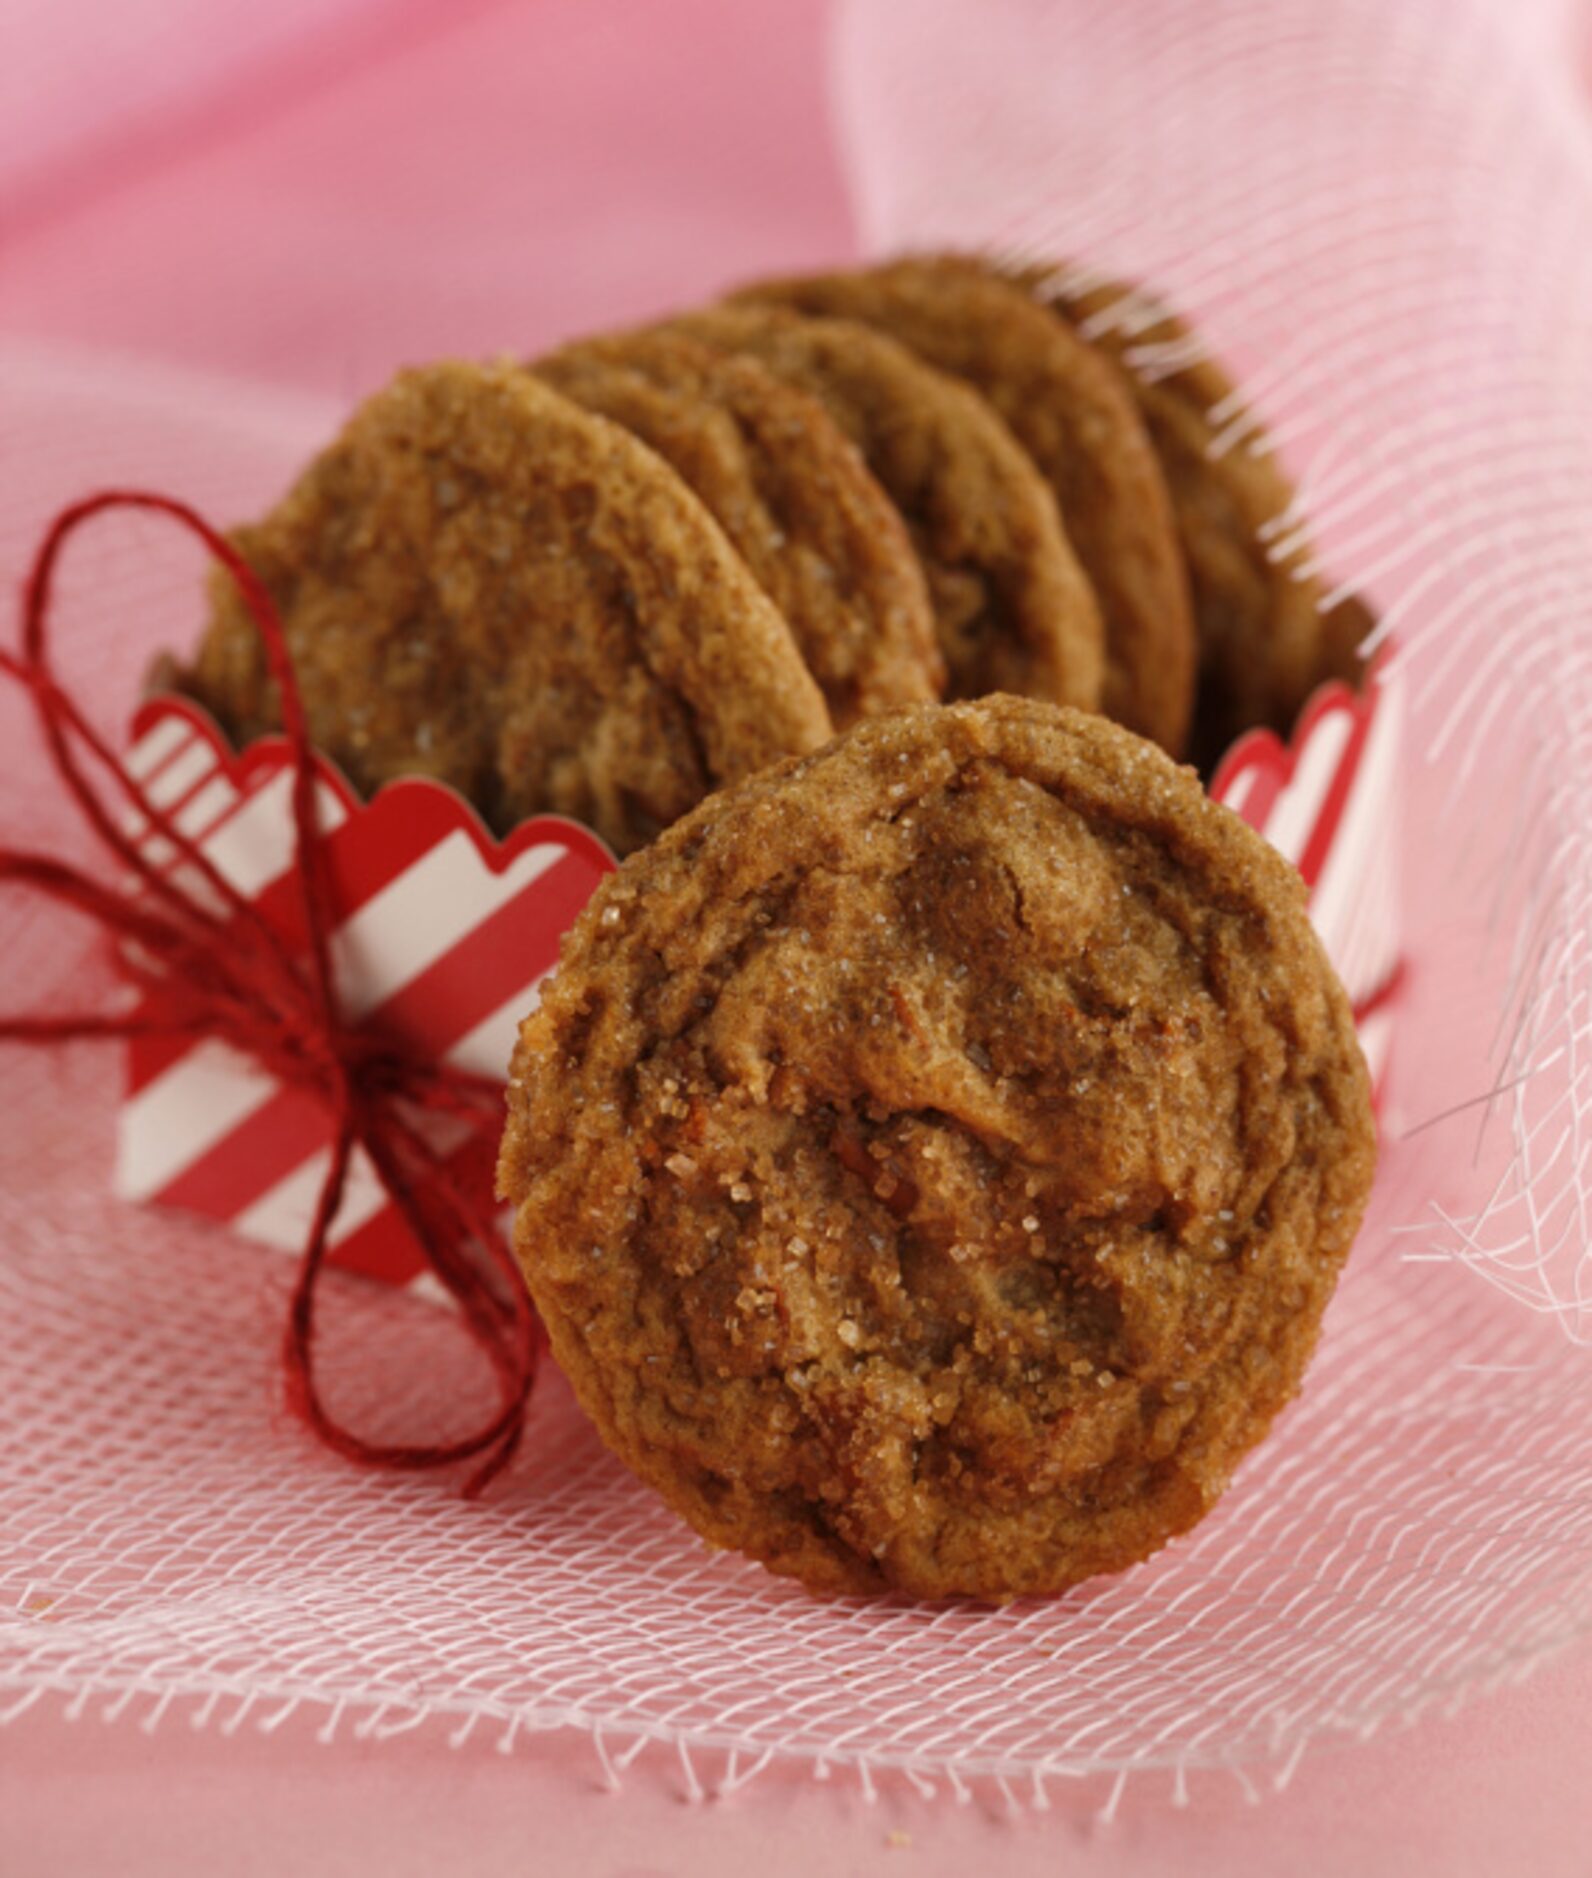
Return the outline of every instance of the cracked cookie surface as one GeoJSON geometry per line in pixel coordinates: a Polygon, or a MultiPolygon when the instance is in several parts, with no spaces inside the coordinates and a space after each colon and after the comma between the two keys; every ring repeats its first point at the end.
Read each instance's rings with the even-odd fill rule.
{"type": "MultiPolygon", "coordinates": [[[[587,823],[621,855],[648,840],[712,790],[781,757],[815,749],[833,733],[828,711],[787,627],[704,507],[665,462],[617,426],[588,413],[517,368],[448,363],[407,371],[365,403],[265,520],[233,536],[280,608],[314,740],[363,792],[405,773],[432,776],[460,790],[500,833],[535,812],[556,811],[587,823]]],[[[241,743],[278,726],[278,707],[255,628],[230,581],[212,582],[213,619],[191,666],[174,676],[241,743]]]]}
{"type": "Polygon", "coordinates": [[[1004,1598],[1054,1590],[1142,1558],[1201,1518],[1298,1385],[1366,1198],[1375,1159],[1367,1080],[1346,1002],[1308,924],[1298,875],[1157,749],[1101,719],[1012,698],[904,711],[861,724],[817,755],[781,765],[705,803],[605,882],[581,917],[516,1053],[499,1179],[517,1209],[516,1249],[560,1363],[607,1442],[703,1535],[823,1591],[1004,1598]]]}

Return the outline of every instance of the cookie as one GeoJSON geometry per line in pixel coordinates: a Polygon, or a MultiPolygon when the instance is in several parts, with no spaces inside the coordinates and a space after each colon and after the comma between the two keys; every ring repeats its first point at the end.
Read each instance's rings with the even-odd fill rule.
{"type": "Polygon", "coordinates": [[[967,380],[995,407],[1053,488],[1068,535],[1095,590],[1105,622],[1104,712],[1176,754],[1183,748],[1194,696],[1195,638],[1187,581],[1166,483],[1129,385],[1115,363],[1086,345],[1017,287],[975,262],[948,256],[903,260],[870,269],[761,283],[739,295],[812,313],[852,318],[885,330],[937,367],[967,380]]]}
{"type": "Polygon", "coordinates": [[[1372,1181],[1374,1150],[1367,1077],[1344,996],[1309,925],[1298,874],[1158,749],[1103,719],[1013,698],[899,711],[710,799],[602,885],[580,919],[515,1055],[498,1182],[517,1209],[515,1247],[560,1363],[606,1441],[704,1536],[820,1590],[1009,1599],[1126,1566],[1198,1521],[1298,1386],[1372,1181]]]}
{"type": "Polygon", "coordinates": [[[838,726],[901,704],[930,701],[941,695],[945,676],[927,589],[903,522],[851,444],[818,402],[756,365],[671,334],[637,333],[577,342],[531,367],[540,378],[580,405],[624,426],[666,460],[703,501],[788,624],[838,726]]]}
{"type": "MultiPolygon", "coordinates": [[[[366,792],[403,773],[431,776],[458,788],[500,833],[538,810],[585,821],[619,854],[645,843],[707,793],[782,756],[812,750],[833,734],[828,712],[784,622],[701,503],[662,460],[620,428],[586,412],[518,369],[457,363],[407,371],[369,400],[265,520],[234,537],[281,609],[314,741],[366,792]]],[[[229,581],[215,581],[211,625],[182,683],[240,743],[276,726],[279,712],[255,630],[229,581]]]]}
{"type": "Polygon", "coordinates": [[[1377,617],[1359,595],[1349,594],[1323,613],[1321,621],[1321,641],[1309,690],[1334,679],[1357,690],[1365,684],[1372,663],[1364,647],[1378,624],[1377,617]]]}
{"type": "Polygon", "coordinates": [[[1072,269],[1031,266],[1010,276],[1128,370],[1167,479],[1190,577],[1200,655],[1195,754],[1208,767],[1241,732],[1263,724],[1286,736],[1312,689],[1331,676],[1355,683],[1364,674],[1356,648],[1374,623],[1363,603],[1352,597],[1330,611],[1295,511],[1296,495],[1256,417],[1246,411],[1228,375],[1187,326],[1141,290],[1090,276],[1086,284],[1072,269]]]}
{"type": "Polygon", "coordinates": [[[1098,603],[1065,534],[1051,491],[1008,429],[970,388],[927,365],[885,335],[855,322],[812,318],[751,303],[688,314],[670,323],[672,329],[751,358],[822,402],[860,452],[906,522],[928,582],[952,698],[972,698],[999,691],[1097,709],[1104,665],[1098,603]]]}

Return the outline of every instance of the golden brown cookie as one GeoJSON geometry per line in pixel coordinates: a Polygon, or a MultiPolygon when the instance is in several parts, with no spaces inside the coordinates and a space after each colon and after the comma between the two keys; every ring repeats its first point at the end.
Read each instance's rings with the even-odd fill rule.
{"type": "Polygon", "coordinates": [[[1378,625],[1377,617],[1359,595],[1349,594],[1323,613],[1321,621],[1321,642],[1309,690],[1332,679],[1358,690],[1365,682],[1372,660],[1365,650],[1365,643],[1378,625]]]}
{"type": "Polygon", "coordinates": [[[970,388],[929,366],[884,334],[855,322],[807,318],[785,310],[746,303],[682,315],[670,328],[749,357],[821,401],[859,450],[908,525],[929,585],[953,699],[1002,691],[1090,709],[1098,708],[1103,671],[1102,627],[1096,598],[1066,536],[1052,493],[1006,426],[970,388]]]}
{"type": "Polygon", "coordinates": [[[517,1210],[516,1248],[561,1365],[607,1442],[702,1534],[823,1591],[1005,1598],[1053,1590],[1142,1558],[1201,1518],[1298,1386],[1371,1183],[1374,1152],[1367,1079],[1345,998],[1308,923],[1298,874],[1159,750],[1103,719],[1009,697],[893,713],[710,799],[602,885],[580,919],[516,1054],[498,1179],[517,1210]]]}
{"type": "MultiPolygon", "coordinates": [[[[500,832],[536,811],[557,811],[588,823],[621,854],[642,844],[718,785],[825,742],[833,726],[787,627],[700,502],[662,460],[619,428],[589,414],[518,369],[457,363],[407,371],[366,403],[269,516],[234,537],[281,609],[315,741],[365,792],[400,774],[426,774],[457,787],[500,832]]],[[[255,630],[229,581],[216,580],[213,620],[183,685],[241,742],[277,724],[277,707],[255,630]]]]}
{"type": "Polygon", "coordinates": [[[1104,712],[1177,754],[1183,748],[1194,696],[1195,640],[1188,586],[1166,483],[1132,393],[1119,368],[1051,318],[1024,291],[976,262],[951,255],[897,261],[868,269],[755,284],[738,296],[861,321],[889,332],[936,367],[964,378],[987,398],[1037,464],[1056,494],[1064,525],[1098,597],[1105,624],[1104,712]]]}
{"type": "Polygon", "coordinates": [[[928,592],[904,524],[856,450],[818,402],[747,359],[730,356],[675,334],[641,332],[580,341],[532,365],[536,375],[585,408],[622,425],[667,460],[704,503],[785,618],[839,728],[863,715],[939,697],[945,678],[928,592]]]}
{"type": "Polygon", "coordinates": [[[1263,724],[1286,736],[1311,690],[1330,676],[1354,683],[1363,673],[1356,647],[1374,623],[1363,603],[1352,597],[1328,613],[1322,610],[1323,583],[1314,571],[1311,549],[1293,513],[1295,494],[1258,419],[1245,409],[1230,378],[1187,326],[1141,289],[1081,276],[1067,267],[1031,266],[1011,274],[1025,289],[1061,314],[1085,340],[1119,360],[1128,371],[1167,477],[1191,582],[1200,655],[1194,746],[1200,762],[1211,766],[1242,731],[1263,724]]]}

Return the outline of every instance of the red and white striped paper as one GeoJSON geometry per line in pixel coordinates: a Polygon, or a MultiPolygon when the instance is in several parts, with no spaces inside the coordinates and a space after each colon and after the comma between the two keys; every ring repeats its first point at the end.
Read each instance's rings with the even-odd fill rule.
{"type": "Polygon", "coordinates": [[[1349,996],[1374,1085],[1384,1082],[1392,1034],[1392,1008],[1400,974],[1401,945],[1398,894],[1397,774],[1400,704],[1396,683],[1375,671],[1359,693],[1337,683],[1325,687],[1308,703],[1288,747],[1271,731],[1253,731],[1239,739],[1218,769],[1210,793],[1238,813],[1299,869],[1309,890],[1310,916],[1349,996]]]}
{"type": "MultiPolygon", "coordinates": [[[[533,1008],[562,936],[614,859],[590,831],[560,818],[538,817],[497,844],[459,796],[430,780],[400,780],[362,804],[332,766],[321,763],[318,802],[335,913],[331,952],[342,1010],[453,1064],[493,1078],[504,1075],[520,1020],[533,1008]]],[[[1268,731],[1243,737],[1222,765],[1211,789],[1298,866],[1311,890],[1311,915],[1354,1003],[1374,1079],[1384,1074],[1399,956],[1395,800],[1397,699],[1383,680],[1357,694],[1335,685],[1316,695],[1288,748],[1268,731]]],[[[330,1150],[327,1114],[312,1094],[285,1086],[253,1062],[216,1040],[154,1037],[132,1041],[119,1133],[116,1189],[128,1198],[187,1209],[222,1221],[243,1236],[287,1251],[303,1246],[330,1150]]],[[[294,939],[300,906],[292,882],[291,770],[284,741],[268,737],[235,756],[205,716],[180,699],[156,698],[139,712],[128,767],[151,799],[277,930],[294,939]]],[[[356,1156],[331,1239],[331,1262],[393,1282],[431,1288],[422,1256],[363,1156],[356,1156]]],[[[489,1196],[497,1141],[463,1126],[440,1143],[457,1178],[489,1196]]],[[[158,866],[176,858],[153,833],[144,848],[158,866]]]]}
{"type": "MultiPolygon", "coordinates": [[[[330,951],[342,1013],[463,1069],[500,1079],[505,1074],[519,1021],[533,1008],[565,931],[614,860],[593,833],[561,818],[537,817],[497,844],[459,796],[432,781],[399,780],[362,804],[331,765],[320,764],[318,804],[334,917],[330,951]]],[[[245,1237],[289,1251],[302,1247],[331,1150],[327,1113],[312,1093],[288,1087],[222,1042],[152,1036],[129,1044],[127,1093],[120,1115],[116,1187],[125,1197],[184,1208],[224,1221],[245,1237]]],[[[128,766],[151,800],[277,931],[296,939],[300,910],[293,884],[292,771],[284,741],[267,738],[235,756],[202,714],[180,700],[159,698],[139,712],[128,766]]],[[[331,1238],[330,1262],[399,1283],[426,1279],[423,1257],[363,1155],[356,1153],[331,1238]]],[[[437,1143],[460,1181],[489,1196],[497,1140],[460,1123],[437,1143]]],[[[158,849],[163,838],[150,834],[144,850],[158,866],[175,857],[158,849]]]]}

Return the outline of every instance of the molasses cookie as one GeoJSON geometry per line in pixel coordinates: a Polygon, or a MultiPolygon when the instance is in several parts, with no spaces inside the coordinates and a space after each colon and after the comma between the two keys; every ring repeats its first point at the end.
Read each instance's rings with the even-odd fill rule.
{"type": "Polygon", "coordinates": [[[1195,642],[1187,581],[1166,483],[1130,387],[1113,361],[1090,348],[1016,286],[975,261],[939,255],[903,260],[868,269],[755,284],[736,297],[785,305],[812,314],[849,318],[884,329],[939,369],[962,377],[986,397],[1034,460],[1056,494],[1064,525],[1097,595],[1105,623],[1106,676],[1101,709],[1176,754],[1182,749],[1194,700],[1195,642]]]}
{"type": "Polygon", "coordinates": [[[1359,595],[1349,594],[1323,614],[1321,625],[1322,640],[1310,689],[1329,680],[1337,680],[1357,690],[1365,683],[1372,661],[1365,649],[1366,642],[1377,627],[1377,617],[1359,595]]]}
{"type": "Polygon", "coordinates": [[[1264,724],[1286,736],[1311,690],[1331,676],[1353,683],[1364,674],[1356,647],[1374,623],[1363,603],[1352,597],[1324,614],[1322,585],[1295,509],[1295,494],[1258,419],[1246,410],[1227,374],[1186,325],[1140,289],[1091,277],[1087,285],[1070,269],[1033,266],[1009,276],[1067,320],[1085,340],[1119,360],[1128,372],[1166,475],[1190,577],[1200,653],[1195,745],[1201,762],[1212,764],[1240,732],[1264,724]]]}
{"type": "MultiPolygon", "coordinates": [[[[364,792],[404,773],[433,776],[459,789],[499,832],[540,810],[586,821],[620,854],[643,844],[709,792],[782,756],[813,750],[833,733],[827,709],[786,625],[699,500],[661,459],[620,428],[588,413],[517,368],[457,363],[407,371],[369,400],[265,520],[234,537],[281,609],[314,740],[364,792]]],[[[230,581],[215,580],[212,622],[192,666],[179,681],[241,743],[278,724],[278,706],[255,629],[230,581]]]]}
{"type": "Polygon", "coordinates": [[[1142,1558],[1200,1519],[1298,1386],[1367,1196],[1375,1157],[1367,1080],[1346,1001],[1308,922],[1298,874],[1159,750],[1102,719],[1013,698],[895,712],[708,800],[602,885],[580,918],[515,1058],[498,1181],[517,1208],[515,1245],[559,1361],[607,1442],[703,1535],[822,1591],[1009,1598],[1051,1591],[1142,1558]]]}
{"type": "Polygon", "coordinates": [[[944,673],[928,592],[904,524],[855,449],[818,402],[746,358],[732,357],[678,335],[644,332],[580,341],[531,366],[537,376],[587,409],[622,425],[666,460],[705,504],[788,624],[838,726],[901,704],[932,701],[943,691],[944,673]]]}
{"type": "Polygon", "coordinates": [[[748,357],[819,400],[857,448],[908,525],[929,586],[953,699],[1000,691],[1093,709],[1099,706],[1103,667],[1101,622],[1095,596],[1066,536],[1052,493],[1009,430],[977,394],[956,379],[934,370],[880,331],[849,321],[808,318],[777,308],[745,303],[681,316],[669,328],[748,357]]]}

